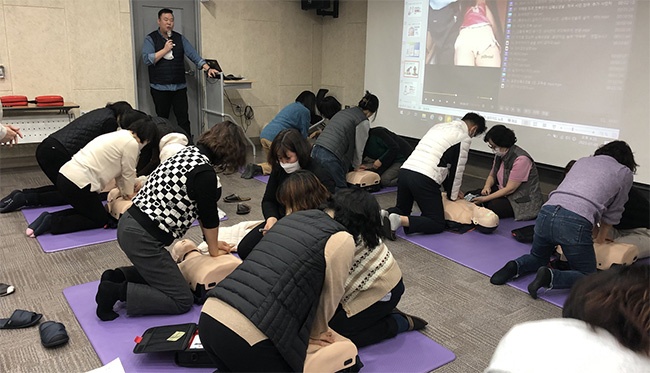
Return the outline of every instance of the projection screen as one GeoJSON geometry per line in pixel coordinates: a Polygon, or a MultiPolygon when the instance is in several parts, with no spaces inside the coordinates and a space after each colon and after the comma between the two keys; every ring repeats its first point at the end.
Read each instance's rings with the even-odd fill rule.
{"type": "MultiPolygon", "coordinates": [[[[368,5],[365,86],[380,98],[380,107],[375,125],[386,127],[401,135],[419,138],[434,124],[459,118],[469,111],[477,112],[486,117],[489,125],[500,123],[514,129],[520,146],[528,151],[538,163],[562,167],[570,160],[591,155],[599,145],[617,139],[626,141],[632,148],[639,165],[634,181],[650,184],[650,108],[649,47],[650,1],[641,0],[370,0],[368,5]]],[[[490,152],[483,139],[474,139],[472,149],[490,152]]]]}

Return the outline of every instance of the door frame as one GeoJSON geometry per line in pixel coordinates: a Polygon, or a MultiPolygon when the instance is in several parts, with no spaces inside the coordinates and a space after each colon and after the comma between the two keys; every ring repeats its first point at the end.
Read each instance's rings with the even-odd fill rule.
{"type": "MultiPolygon", "coordinates": [[[[136,20],[134,16],[134,4],[139,0],[129,0],[129,8],[131,23],[131,37],[132,49],[133,83],[135,104],[137,108],[140,108],[140,104],[138,84],[138,61],[142,58],[136,45],[136,40],[135,33],[139,28],[136,24],[136,20]]],[[[200,70],[195,68],[195,76],[197,88],[196,97],[197,97],[196,104],[197,119],[191,121],[191,129],[197,139],[205,128],[203,109],[205,105],[204,85],[205,79],[202,79],[200,70]]],[[[189,40],[195,48],[199,56],[203,57],[202,48],[200,6],[202,2],[194,0],[176,0],[193,4],[194,13],[193,16],[196,29],[195,36],[195,41],[189,40]]],[[[188,100],[188,108],[193,104],[188,100]]],[[[166,0],[158,0],[163,4],[166,0]]],[[[147,114],[155,115],[155,112],[147,114]]],[[[167,6],[161,5],[162,8],[167,6]]]]}

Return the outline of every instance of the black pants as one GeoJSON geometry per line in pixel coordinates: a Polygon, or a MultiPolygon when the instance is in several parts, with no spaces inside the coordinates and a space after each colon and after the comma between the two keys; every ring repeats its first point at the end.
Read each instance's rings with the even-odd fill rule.
{"type": "Polygon", "coordinates": [[[207,314],[201,313],[199,320],[199,335],[204,348],[215,363],[219,372],[289,372],[294,371],[269,339],[257,343],[251,346],[236,333],[207,314]]]}
{"type": "Polygon", "coordinates": [[[430,178],[420,173],[402,168],[399,172],[396,206],[387,210],[391,213],[395,213],[409,217],[409,227],[404,227],[405,234],[416,233],[432,234],[444,231],[446,225],[440,187],[437,183],[430,178]],[[421,216],[411,216],[414,201],[417,203],[421,211],[421,216]]]}
{"type": "Polygon", "coordinates": [[[249,233],[244,236],[240,242],[237,247],[237,253],[239,257],[243,260],[248,256],[256,245],[260,242],[263,237],[263,233],[258,230],[264,227],[266,223],[265,221],[254,227],[249,233]]]}
{"type": "Polygon", "coordinates": [[[90,191],[90,184],[81,189],[74,183],[60,173],[57,182],[57,188],[70,204],[73,208],[52,213],[52,217],[51,234],[62,234],[104,227],[111,218],[104,206],[100,194],[90,191]]]}
{"type": "Polygon", "coordinates": [[[340,304],[329,323],[330,327],[340,334],[350,339],[358,348],[373,344],[397,336],[397,322],[390,314],[399,302],[405,290],[404,285],[401,279],[398,284],[391,291],[391,298],[387,301],[379,301],[357,314],[349,318],[347,316],[340,304]]]}
{"type": "Polygon", "coordinates": [[[35,153],[38,164],[42,170],[54,185],[56,184],[60,168],[66,163],[71,160],[71,156],[63,145],[57,140],[51,137],[47,137],[38,145],[35,153]]]}
{"type": "Polygon", "coordinates": [[[48,185],[43,187],[33,188],[27,188],[22,191],[26,198],[26,206],[59,206],[63,205],[68,204],[66,199],[59,191],[55,185],[48,185]]]}
{"type": "Polygon", "coordinates": [[[157,116],[168,119],[172,108],[178,124],[187,134],[191,134],[188,112],[187,88],[175,91],[161,91],[151,88],[150,90],[155,106],[157,116]]]}

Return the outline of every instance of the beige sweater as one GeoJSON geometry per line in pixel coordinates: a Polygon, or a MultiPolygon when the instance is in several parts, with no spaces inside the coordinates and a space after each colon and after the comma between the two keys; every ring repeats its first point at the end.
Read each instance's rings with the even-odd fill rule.
{"type": "Polygon", "coordinates": [[[140,145],[133,136],[131,131],[125,130],[104,134],[95,138],[73,156],[71,160],[61,167],[60,172],[62,174],[80,188],[90,185],[93,192],[101,192],[114,178],[122,196],[128,196],[134,193],[134,188],[136,176],[136,167],[140,149],[140,145]]]}
{"type": "Polygon", "coordinates": [[[351,268],[345,283],[345,293],[341,303],[348,317],[353,316],[366,309],[387,295],[399,282],[402,277],[402,272],[392,254],[383,242],[371,251],[363,244],[356,247],[354,260],[354,264],[351,268]]]}
{"type": "MultiPolygon", "coordinates": [[[[320,297],[319,304],[310,335],[311,338],[317,338],[324,332],[328,331],[328,323],[334,314],[345,291],[344,283],[352,264],[355,248],[354,240],[348,232],[338,232],[330,237],[326,244],[324,252],[326,265],[325,277],[320,297]]],[[[217,298],[211,297],[204,304],[202,312],[210,316],[232,330],[249,343],[251,346],[268,338],[256,326],[235,308],[217,298]]]]}

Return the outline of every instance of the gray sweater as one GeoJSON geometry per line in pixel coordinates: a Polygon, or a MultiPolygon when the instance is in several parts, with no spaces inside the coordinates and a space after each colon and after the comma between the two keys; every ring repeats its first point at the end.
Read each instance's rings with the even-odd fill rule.
{"type": "Polygon", "coordinates": [[[619,163],[612,157],[603,155],[580,158],[571,169],[557,189],[550,193],[549,198],[545,205],[558,205],[581,216],[595,224],[601,221],[607,224],[615,225],[619,223],[633,180],[633,175],[630,169],[619,163]]]}

